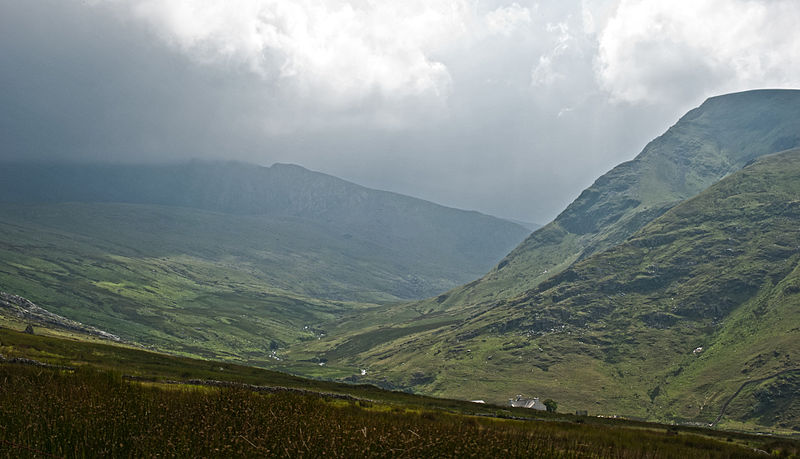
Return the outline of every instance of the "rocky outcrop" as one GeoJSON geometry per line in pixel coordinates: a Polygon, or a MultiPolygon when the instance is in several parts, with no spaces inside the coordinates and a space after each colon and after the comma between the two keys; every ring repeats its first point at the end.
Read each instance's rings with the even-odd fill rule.
{"type": "Polygon", "coordinates": [[[122,341],[119,337],[105,331],[66,318],[48,311],[40,307],[23,297],[3,292],[0,292],[0,313],[5,313],[32,323],[86,334],[118,342],[122,341]]]}

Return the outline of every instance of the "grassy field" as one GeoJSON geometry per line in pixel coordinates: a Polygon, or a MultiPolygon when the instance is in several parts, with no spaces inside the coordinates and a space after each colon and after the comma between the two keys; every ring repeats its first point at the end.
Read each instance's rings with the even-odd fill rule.
{"type": "Polygon", "coordinates": [[[11,457],[155,456],[392,457],[704,457],[759,457],[755,449],[786,456],[798,454],[800,445],[792,440],[701,429],[513,409],[385,391],[369,386],[357,386],[299,378],[262,369],[162,355],[131,348],[52,337],[30,335],[0,328],[0,382],[0,456],[11,457]],[[191,378],[210,379],[261,385],[223,388],[204,385],[168,383],[191,378]],[[75,369],[51,368],[9,362],[19,356],[62,365],[71,365],[75,369]],[[135,382],[125,375],[137,375],[135,382]]]}

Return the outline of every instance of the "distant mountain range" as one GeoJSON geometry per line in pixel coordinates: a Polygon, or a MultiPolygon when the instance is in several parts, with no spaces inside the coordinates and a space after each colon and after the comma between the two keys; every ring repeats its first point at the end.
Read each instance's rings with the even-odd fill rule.
{"type": "MultiPolygon", "coordinates": [[[[87,212],[110,208],[118,204],[136,204],[124,207],[126,211],[156,213],[177,207],[224,214],[230,228],[240,227],[239,217],[258,218],[283,224],[283,228],[261,226],[264,232],[260,247],[257,238],[247,242],[252,252],[265,251],[279,239],[280,251],[298,255],[307,252],[310,241],[294,241],[309,231],[322,232],[311,239],[329,239],[317,251],[332,250],[340,259],[331,264],[321,257],[307,274],[324,287],[314,291],[298,291],[324,298],[359,300],[420,298],[473,278],[487,269],[527,234],[521,225],[478,213],[449,208],[399,194],[369,189],[325,174],[310,171],[299,166],[282,164],[267,167],[231,162],[194,162],[183,164],[149,166],[81,164],[4,164],[0,170],[0,203],[83,203],[79,207],[87,212]],[[340,269],[358,272],[352,279],[341,279],[340,269]],[[375,265],[363,270],[356,268],[358,263],[375,265]]],[[[137,229],[158,237],[180,236],[178,216],[164,219],[168,234],[158,235],[159,227],[137,229]]],[[[54,206],[52,216],[42,215],[36,222],[60,225],[53,214],[68,218],[75,209],[60,213],[54,206]]],[[[73,229],[84,227],[90,232],[96,217],[75,215],[73,229]]],[[[204,227],[188,221],[194,231],[201,231],[204,227]]],[[[285,263],[280,269],[291,271],[295,267],[285,263]]],[[[103,223],[113,225],[112,219],[106,217],[103,223]]],[[[110,229],[113,234],[126,228],[110,229]]],[[[119,221],[127,226],[136,223],[119,221]]],[[[227,237],[222,246],[231,242],[227,237]]]]}
{"type": "Polygon", "coordinates": [[[394,321],[391,327],[376,325],[331,340],[327,349],[316,347],[332,364],[369,367],[372,380],[441,396],[502,401],[518,393],[556,399],[568,409],[669,420],[755,424],[788,430],[800,428],[800,290],[796,288],[800,246],[800,150],[764,156],[800,145],[800,91],[754,91],[712,98],[690,112],[636,157],[602,176],[551,223],[535,232],[483,278],[431,299],[392,309],[397,316],[415,310],[417,318],[394,321]]]}

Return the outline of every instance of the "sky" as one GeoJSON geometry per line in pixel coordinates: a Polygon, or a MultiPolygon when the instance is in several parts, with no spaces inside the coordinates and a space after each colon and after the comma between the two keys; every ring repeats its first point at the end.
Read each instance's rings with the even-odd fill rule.
{"type": "Polygon", "coordinates": [[[447,205],[529,222],[547,223],[598,177],[617,164],[630,159],[690,109],[712,95],[758,88],[800,88],[800,0],[567,0],[561,1],[389,0],[0,0],[0,159],[44,161],[171,162],[192,159],[230,159],[262,164],[293,163],[371,187],[398,192],[447,205]]]}

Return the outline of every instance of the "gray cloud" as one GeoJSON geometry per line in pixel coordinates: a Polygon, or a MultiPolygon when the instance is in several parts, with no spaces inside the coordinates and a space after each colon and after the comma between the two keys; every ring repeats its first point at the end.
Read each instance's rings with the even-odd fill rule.
{"type": "Polygon", "coordinates": [[[567,2],[472,2],[457,0],[399,2],[248,0],[231,9],[228,2],[125,0],[82,2],[75,0],[0,0],[0,157],[5,158],[102,160],[135,162],[199,158],[230,158],[260,163],[293,162],[369,186],[396,191],[451,205],[524,220],[547,222],[599,174],[632,156],[688,109],[715,93],[754,87],[798,85],[798,40],[791,27],[800,11],[795,2],[716,1],[674,2],[595,0],[567,2]],[[730,34],[722,31],[738,14],[746,14],[730,34]]]}

